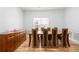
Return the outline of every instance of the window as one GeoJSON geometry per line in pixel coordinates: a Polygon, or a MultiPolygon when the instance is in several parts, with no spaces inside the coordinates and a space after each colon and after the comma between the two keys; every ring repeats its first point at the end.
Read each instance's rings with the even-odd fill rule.
{"type": "Polygon", "coordinates": [[[49,25],[49,19],[47,18],[34,18],[33,21],[33,26],[36,27],[48,27],[49,25]]]}

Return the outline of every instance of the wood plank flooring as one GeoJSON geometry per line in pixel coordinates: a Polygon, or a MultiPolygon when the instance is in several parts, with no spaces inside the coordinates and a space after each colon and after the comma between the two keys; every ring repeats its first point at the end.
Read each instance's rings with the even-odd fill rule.
{"type": "Polygon", "coordinates": [[[27,39],[24,43],[23,41],[23,45],[22,43],[21,46],[20,46],[14,51],[17,52],[78,52],[79,50],[79,45],[74,43],[75,42],[70,41],[71,47],[69,48],[61,48],[63,47],[55,48],[36,48],[28,47],[29,39],[28,33],[27,35],[27,39]]]}

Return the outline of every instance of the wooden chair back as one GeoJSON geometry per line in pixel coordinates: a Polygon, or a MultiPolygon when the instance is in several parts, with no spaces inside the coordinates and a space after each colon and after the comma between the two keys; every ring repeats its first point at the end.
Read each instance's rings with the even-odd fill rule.
{"type": "Polygon", "coordinates": [[[58,40],[57,35],[58,29],[57,28],[53,28],[52,31],[52,47],[58,47],[58,40]]]}
{"type": "Polygon", "coordinates": [[[66,47],[70,46],[69,42],[69,38],[68,29],[67,28],[63,28],[62,31],[62,37],[61,41],[62,43],[62,47],[66,47]]]}
{"type": "Polygon", "coordinates": [[[37,30],[36,29],[32,29],[32,32],[33,42],[32,46],[33,44],[33,48],[38,48],[39,47],[38,44],[38,37],[37,30]]]}
{"type": "Polygon", "coordinates": [[[48,30],[47,29],[43,29],[43,39],[41,40],[42,42],[42,46],[43,48],[48,47],[48,30]]]}

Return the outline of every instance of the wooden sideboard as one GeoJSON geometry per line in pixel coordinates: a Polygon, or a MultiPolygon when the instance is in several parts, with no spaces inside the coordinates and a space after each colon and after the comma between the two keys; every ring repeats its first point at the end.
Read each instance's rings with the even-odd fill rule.
{"type": "Polygon", "coordinates": [[[12,33],[2,34],[0,34],[0,52],[11,52],[16,50],[26,39],[26,32],[16,32],[12,33]]]}

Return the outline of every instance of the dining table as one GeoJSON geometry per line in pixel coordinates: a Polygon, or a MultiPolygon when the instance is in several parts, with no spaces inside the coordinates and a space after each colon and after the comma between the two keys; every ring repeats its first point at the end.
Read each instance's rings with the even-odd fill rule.
{"type": "MultiPolygon", "coordinates": [[[[30,33],[29,31],[29,47],[30,47],[32,34],[32,30],[30,33]]],[[[58,31],[57,36],[57,38],[61,40],[61,38],[62,32],[60,31],[58,31]]],[[[43,34],[43,32],[42,31],[38,31],[37,34],[38,36],[38,40],[43,34]]],[[[48,31],[48,36],[52,36],[52,31],[48,31]]],[[[52,38],[51,37],[51,39],[52,39],[52,38]]]]}

